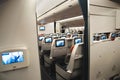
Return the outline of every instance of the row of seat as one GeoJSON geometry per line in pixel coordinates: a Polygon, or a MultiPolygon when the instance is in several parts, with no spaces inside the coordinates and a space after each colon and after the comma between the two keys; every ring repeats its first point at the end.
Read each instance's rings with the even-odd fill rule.
{"type": "Polygon", "coordinates": [[[64,39],[65,38],[73,38],[82,37],[83,40],[83,34],[73,34],[67,33],[69,34],[65,33],[67,34],[63,33],[65,34],[62,33],[60,34],[41,34],[38,36],[39,44],[40,48],[41,47],[42,41],[45,37],[49,37],[60,38],[64,39]]]}
{"type": "Polygon", "coordinates": [[[78,78],[76,77],[80,77],[81,72],[82,68],[81,66],[82,64],[83,53],[82,49],[83,44],[82,37],[72,38],[66,38],[50,37],[48,36],[46,37],[42,40],[40,44],[41,46],[41,51],[40,55],[41,61],[41,65],[45,65],[43,66],[48,70],[48,74],[51,76],[55,76],[56,78],[56,80],[75,80],[73,79],[77,80],[78,78]],[[71,51],[71,47],[74,45],[73,49],[71,51]]]}

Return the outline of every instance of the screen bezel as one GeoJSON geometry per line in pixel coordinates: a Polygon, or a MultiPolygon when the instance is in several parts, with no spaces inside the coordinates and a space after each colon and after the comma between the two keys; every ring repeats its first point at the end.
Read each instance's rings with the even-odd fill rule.
{"type": "Polygon", "coordinates": [[[17,49],[16,47],[15,49],[11,49],[5,50],[0,52],[0,69],[1,67],[0,72],[11,71],[9,70],[14,70],[27,67],[29,66],[29,60],[28,55],[29,57],[28,52],[26,48],[19,48],[17,49]],[[15,52],[16,51],[23,51],[23,53],[24,61],[22,62],[14,63],[10,64],[6,64],[6,65],[2,63],[2,53],[9,52],[15,52]]]}
{"type": "Polygon", "coordinates": [[[45,26],[41,26],[39,27],[39,31],[45,31],[45,28],[45,26]],[[44,29],[40,29],[42,27],[44,28],[44,29]]]}
{"type": "Polygon", "coordinates": [[[4,52],[0,55],[2,55],[2,62],[3,65],[7,65],[17,63],[24,62],[24,53],[23,51],[10,51],[12,52],[8,51],[10,52],[4,52]],[[7,64],[3,63],[4,59],[3,61],[3,56],[7,54],[10,55],[10,53],[13,54],[14,52],[18,52],[16,53],[21,52],[23,53],[22,57],[23,59],[23,61],[16,62],[10,63],[7,64]]]}
{"type": "Polygon", "coordinates": [[[75,38],[74,40],[74,44],[76,44],[75,40],[77,39],[81,39],[81,44],[83,42],[82,39],[83,38],[75,38]]]}
{"type": "Polygon", "coordinates": [[[48,37],[43,40],[45,41],[43,42],[48,43],[52,43],[53,40],[52,37],[48,37]],[[51,38],[51,42],[46,42],[46,40],[47,38],[51,38]]]}
{"type": "Polygon", "coordinates": [[[65,45],[65,39],[62,39],[58,40],[55,41],[55,46],[58,47],[64,47],[65,45]],[[62,40],[63,42],[64,40],[64,46],[57,46],[56,43],[57,45],[57,41],[61,41],[62,40]]]}

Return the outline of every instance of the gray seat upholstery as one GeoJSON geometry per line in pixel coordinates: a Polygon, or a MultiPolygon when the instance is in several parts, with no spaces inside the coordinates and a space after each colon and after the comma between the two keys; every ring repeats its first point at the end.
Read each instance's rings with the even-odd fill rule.
{"type": "Polygon", "coordinates": [[[41,46],[42,45],[42,41],[38,41],[39,46],[41,46]]]}
{"type": "Polygon", "coordinates": [[[43,34],[42,36],[38,36],[38,41],[39,49],[41,52],[42,41],[44,38],[43,34]]]}
{"type": "MultiPolygon", "coordinates": [[[[42,49],[43,51],[46,50],[51,50],[51,44],[53,43],[45,43],[45,37],[42,41],[41,51],[42,49]]],[[[48,38],[47,36],[46,38],[48,38]]]]}
{"type": "Polygon", "coordinates": [[[50,54],[51,46],[52,43],[46,43],[45,40],[47,38],[51,38],[53,37],[46,36],[42,41],[40,55],[39,53],[40,57],[40,61],[43,66],[44,64],[44,55],[47,54],[49,55],[50,54]]]}
{"type": "Polygon", "coordinates": [[[82,61],[83,53],[82,55],[83,50],[82,52],[83,48],[82,50],[83,46],[82,48],[83,44],[84,43],[80,43],[75,45],[71,54],[70,59],[68,64],[64,66],[62,66],[58,64],[54,65],[56,66],[56,76],[57,80],[71,80],[69,79],[74,78],[79,75],[80,75],[81,69],[82,71],[81,65],[82,67],[82,61]]]}
{"type": "MultiPolygon", "coordinates": [[[[69,50],[67,43],[68,45],[67,40],[68,42],[72,41],[72,39],[54,39],[51,46],[51,50],[50,55],[44,55],[44,65],[46,69],[47,69],[49,74],[52,75],[56,76],[55,75],[55,60],[56,62],[59,61],[60,62],[64,60],[64,56],[68,53],[66,52],[69,52],[68,48],[69,50]],[[59,40],[57,41],[61,40],[65,41],[65,45],[61,47],[56,47],[56,45],[55,45],[57,40],[59,40]]],[[[70,46],[70,45],[69,44],[69,46],[70,46]]]]}

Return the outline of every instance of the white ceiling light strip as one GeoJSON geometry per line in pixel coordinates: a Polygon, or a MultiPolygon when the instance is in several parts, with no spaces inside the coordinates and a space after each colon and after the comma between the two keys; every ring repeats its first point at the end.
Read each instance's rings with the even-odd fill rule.
{"type": "Polygon", "coordinates": [[[79,20],[83,19],[83,15],[75,17],[74,17],[62,20],[58,21],[55,22],[63,23],[72,21],[79,20]]]}

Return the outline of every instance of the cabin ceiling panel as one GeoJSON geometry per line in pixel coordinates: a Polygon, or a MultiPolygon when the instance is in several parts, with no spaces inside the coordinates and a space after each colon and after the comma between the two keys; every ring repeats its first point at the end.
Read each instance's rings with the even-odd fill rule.
{"type": "Polygon", "coordinates": [[[67,27],[75,27],[84,26],[84,20],[82,19],[80,20],[71,21],[69,22],[61,23],[61,25],[63,25],[67,27]]]}

